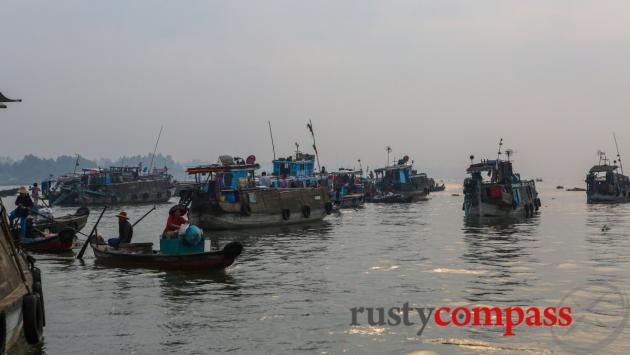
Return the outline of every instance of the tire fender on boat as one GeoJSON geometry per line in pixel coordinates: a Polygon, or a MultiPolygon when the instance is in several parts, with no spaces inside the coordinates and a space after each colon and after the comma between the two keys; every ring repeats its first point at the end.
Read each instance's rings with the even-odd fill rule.
{"type": "Polygon", "coordinates": [[[239,256],[241,253],[243,249],[243,247],[241,243],[236,241],[234,241],[227,244],[223,247],[223,251],[225,255],[231,258],[235,258],[239,256]]]}
{"type": "Polygon", "coordinates": [[[59,239],[62,243],[67,243],[73,241],[76,236],[76,230],[70,227],[65,227],[58,233],[59,239]]]}
{"type": "Polygon", "coordinates": [[[284,220],[288,220],[290,219],[291,211],[288,209],[283,209],[282,212],[282,217],[284,220]]]}
{"type": "Polygon", "coordinates": [[[7,328],[6,325],[6,315],[4,312],[0,312],[0,354],[5,354],[7,328]]]}
{"type": "Polygon", "coordinates": [[[311,211],[310,206],[306,205],[302,207],[302,213],[304,217],[305,218],[309,218],[311,214],[311,211]]]}
{"type": "Polygon", "coordinates": [[[330,215],[331,214],[333,210],[333,206],[332,203],[328,202],[326,202],[324,206],[326,214],[330,215]]]}
{"type": "Polygon", "coordinates": [[[33,284],[32,288],[33,292],[39,295],[42,308],[43,318],[43,325],[45,328],[46,324],[46,320],[45,303],[42,285],[40,281],[34,281],[33,284]]]}
{"type": "Polygon", "coordinates": [[[252,210],[251,211],[251,206],[247,203],[242,203],[241,206],[240,210],[242,215],[247,216],[251,216],[252,210]]]}
{"type": "Polygon", "coordinates": [[[22,309],[23,313],[23,325],[25,338],[29,344],[36,344],[41,342],[43,333],[43,311],[40,296],[36,293],[29,293],[23,297],[23,305],[22,309]]]}

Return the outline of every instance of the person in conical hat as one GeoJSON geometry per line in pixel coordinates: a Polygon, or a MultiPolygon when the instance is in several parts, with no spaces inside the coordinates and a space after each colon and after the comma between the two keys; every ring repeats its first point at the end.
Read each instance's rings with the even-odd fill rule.
{"type": "Polygon", "coordinates": [[[26,237],[27,223],[27,219],[34,205],[27,188],[25,186],[21,186],[18,190],[18,195],[15,201],[16,208],[9,214],[9,220],[11,225],[13,225],[14,220],[18,218],[20,219],[20,237],[26,237]]]}
{"type": "Polygon", "coordinates": [[[129,223],[129,218],[126,211],[120,211],[116,216],[119,221],[119,234],[118,238],[110,238],[107,243],[114,248],[118,248],[122,244],[130,243],[133,236],[133,226],[129,223]]]}

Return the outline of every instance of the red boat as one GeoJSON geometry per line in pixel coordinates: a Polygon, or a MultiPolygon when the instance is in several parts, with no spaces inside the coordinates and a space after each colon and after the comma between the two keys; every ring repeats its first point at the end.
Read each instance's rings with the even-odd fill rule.
{"type": "Polygon", "coordinates": [[[57,233],[34,237],[20,237],[20,244],[26,251],[46,253],[57,253],[71,251],[76,242],[76,235],[74,229],[70,228],[66,228],[57,233]]]}

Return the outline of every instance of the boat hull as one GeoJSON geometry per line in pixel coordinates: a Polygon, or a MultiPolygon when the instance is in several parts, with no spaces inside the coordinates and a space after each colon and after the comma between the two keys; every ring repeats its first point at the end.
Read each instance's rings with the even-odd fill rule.
{"type": "Polygon", "coordinates": [[[72,206],[124,204],[129,205],[151,203],[163,203],[168,202],[173,195],[174,189],[170,180],[165,178],[164,179],[146,180],[142,180],[104,185],[96,191],[80,188],[77,190],[64,190],[52,192],[47,196],[51,206],[72,206]]]}
{"type": "Polygon", "coordinates": [[[428,196],[425,192],[421,190],[416,190],[418,191],[398,192],[388,194],[384,194],[376,195],[368,199],[368,202],[375,203],[411,203],[426,200],[428,200],[428,196]]]}
{"type": "Polygon", "coordinates": [[[70,238],[62,238],[58,235],[53,235],[55,236],[51,236],[40,238],[21,238],[21,246],[26,250],[30,252],[45,253],[61,253],[70,251],[74,248],[76,244],[76,240],[73,236],[70,240],[70,238]]]}
{"type": "Polygon", "coordinates": [[[263,189],[246,189],[239,192],[239,202],[219,202],[215,200],[208,194],[196,194],[191,202],[191,207],[188,215],[190,223],[194,224],[206,230],[225,230],[267,227],[319,222],[332,212],[333,206],[330,202],[327,190],[321,187],[315,188],[263,189]]]}
{"type": "Polygon", "coordinates": [[[233,242],[226,245],[223,249],[224,250],[192,254],[168,255],[155,251],[148,253],[137,253],[126,251],[124,247],[117,250],[105,245],[97,245],[92,242],[91,246],[97,261],[100,263],[118,267],[138,267],[152,269],[177,270],[222,270],[233,264],[235,260],[240,254],[242,250],[242,245],[237,242],[233,242]]]}
{"type": "Polygon", "coordinates": [[[52,221],[44,218],[41,218],[35,221],[33,225],[37,230],[43,231],[47,229],[52,233],[59,233],[63,229],[68,227],[73,229],[78,232],[82,230],[87,223],[89,215],[89,209],[86,214],[83,210],[76,213],[60,217],[55,217],[52,221]]]}
{"type": "Polygon", "coordinates": [[[362,194],[357,194],[353,195],[348,195],[344,196],[341,202],[335,204],[336,208],[341,209],[354,209],[358,208],[363,207],[366,201],[365,200],[365,196],[362,194]]]}
{"type": "Polygon", "coordinates": [[[623,196],[609,195],[596,193],[594,194],[590,194],[590,196],[587,192],[587,203],[592,204],[605,204],[626,203],[630,203],[630,197],[623,196]]]}

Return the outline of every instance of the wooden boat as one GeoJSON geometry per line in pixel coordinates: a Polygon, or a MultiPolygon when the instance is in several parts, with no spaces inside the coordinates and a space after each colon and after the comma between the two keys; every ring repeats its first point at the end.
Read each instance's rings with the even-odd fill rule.
{"type": "Polygon", "coordinates": [[[76,232],[71,228],[65,228],[58,233],[53,233],[45,234],[41,233],[36,236],[32,236],[19,238],[21,247],[27,251],[41,253],[59,253],[71,251],[76,246],[76,232]]]}
{"type": "Polygon", "coordinates": [[[52,233],[57,233],[65,228],[69,227],[78,232],[82,230],[87,223],[90,211],[87,207],[80,207],[74,214],[70,214],[58,217],[37,216],[33,224],[34,228],[43,231],[48,230],[52,233]]]}
{"type": "Polygon", "coordinates": [[[90,245],[98,262],[119,267],[139,267],[153,269],[184,270],[195,270],[199,271],[208,270],[222,270],[233,264],[235,260],[241,253],[243,248],[241,242],[230,242],[224,246],[222,250],[205,252],[170,255],[152,249],[153,243],[137,243],[123,244],[117,249],[104,244],[91,243],[90,245]]]}
{"type": "Polygon", "coordinates": [[[522,180],[519,174],[513,172],[512,163],[510,159],[511,150],[506,150],[507,160],[500,160],[502,139],[499,146],[499,157],[495,160],[483,160],[479,163],[473,164],[474,156],[470,155],[471,163],[466,172],[471,176],[464,180],[464,199],[463,208],[466,216],[498,217],[519,216],[531,217],[540,208],[541,204],[534,180],[522,180]]]}
{"type": "Polygon", "coordinates": [[[333,205],[336,209],[357,208],[363,207],[365,203],[365,180],[362,176],[362,170],[339,169],[339,171],[330,173],[327,178],[330,195],[333,205]]]}
{"type": "Polygon", "coordinates": [[[83,169],[83,174],[67,174],[57,179],[42,182],[42,193],[48,200],[51,206],[76,206],[95,205],[159,203],[167,202],[173,195],[174,185],[172,176],[161,170],[156,169],[151,173],[144,175],[140,167],[111,167],[107,169],[83,169]]]}
{"type": "Polygon", "coordinates": [[[41,343],[45,321],[45,317],[41,276],[40,270],[34,266],[35,260],[22,249],[15,246],[4,206],[0,200],[0,354],[11,353],[19,343],[27,342],[33,344],[41,343]]]}
{"type": "Polygon", "coordinates": [[[219,230],[253,228],[287,225],[320,221],[332,212],[333,208],[326,186],[319,186],[319,179],[312,175],[313,161],[306,154],[303,158],[274,160],[274,177],[270,182],[271,186],[257,186],[254,173],[260,166],[254,163],[255,158],[251,156],[248,163],[228,156],[222,156],[222,163],[197,167],[188,169],[188,173],[195,176],[197,184],[182,197],[179,204],[190,205],[188,216],[191,223],[197,225],[206,230],[219,230]],[[286,177],[281,181],[278,177],[286,177]]]}
{"type": "Polygon", "coordinates": [[[408,162],[410,157],[406,156],[402,159],[400,159],[396,165],[384,167],[385,168],[374,169],[375,176],[369,189],[367,195],[367,201],[375,203],[410,203],[428,199],[431,189],[431,180],[423,173],[418,173],[408,162]]]}

